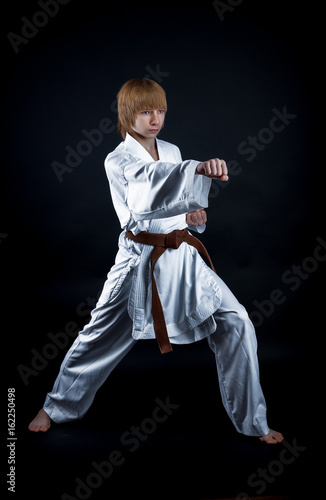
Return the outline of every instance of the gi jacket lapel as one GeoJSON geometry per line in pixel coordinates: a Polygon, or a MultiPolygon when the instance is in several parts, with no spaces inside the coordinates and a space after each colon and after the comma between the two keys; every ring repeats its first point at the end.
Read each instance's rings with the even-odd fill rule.
{"type": "MultiPolygon", "coordinates": [[[[126,150],[136,157],[138,157],[147,162],[151,162],[155,161],[153,158],[140,143],[129,134],[127,132],[126,137],[124,143],[126,150]]],[[[159,143],[157,140],[157,144],[160,161],[162,159],[161,154],[161,149],[159,143]]]]}

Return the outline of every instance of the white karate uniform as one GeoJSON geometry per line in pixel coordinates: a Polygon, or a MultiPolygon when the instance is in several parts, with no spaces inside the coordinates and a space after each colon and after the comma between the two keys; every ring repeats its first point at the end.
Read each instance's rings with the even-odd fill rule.
{"type": "MultiPolygon", "coordinates": [[[[165,234],[186,227],[186,214],[190,211],[207,207],[211,179],[194,173],[199,162],[192,160],[182,161],[180,151],[175,145],[157,139],[159,161],[154,161],[148,152],[128,133],[126,139],[105,159],[105,166],[110,186],[112,200],[123,230],[119,238],[119,248],[114,265],[108,274],[103,290],[89,322],[80,333],[65,357],[52,391],[47,396],[44,407],[51,419],[58,423],[81,418],[89,408],[97,390],[137,340],[155,338],[151,307],[151,291],[150,258],[153,247],[135,242],[126,238],[125,231],[132,231],[135,235],[142,231],[165,234]]],[[[172,344],[190,343],[208,337],[208,343],[215,355],[223,404],[237,431],[248,435],[259,436],[269,433],[266,417],[266,403],[260,386],[256,339],[253,326],[246,312],[225,284],[205,263],[195,248],[183,242],[178,249],[167,249],[156,263],[154,272],[169,337],[172,344]]],[[[206,227],[202,226],[188,228],[201,233],[206,227]]]]}

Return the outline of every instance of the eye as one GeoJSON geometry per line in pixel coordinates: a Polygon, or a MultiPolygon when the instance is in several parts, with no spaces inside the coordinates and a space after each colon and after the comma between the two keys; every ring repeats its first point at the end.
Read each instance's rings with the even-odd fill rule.
{"type": "Polygon", "coordinates": [[[149,111],[147,110],[143,111],[140,113],[146,115],[149,114],[149,111]]]}
{"type": "Polygon", "coordinates": [[[158,113],[163,114],[165,113],[165,110],[158,110],[158,113]]]}

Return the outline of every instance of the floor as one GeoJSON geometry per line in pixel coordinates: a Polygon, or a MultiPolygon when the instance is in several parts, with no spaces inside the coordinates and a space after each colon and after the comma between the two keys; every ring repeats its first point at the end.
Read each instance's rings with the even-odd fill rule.
{"type": "MultiPolygon", "coordinates": [[[[25,498],[26,490],[36,499],[108,499],[116,500],[133,498],[150,499],[179,499],[200,500],[230,498],[256,498],[276,495],[291,500],[317,498],[321,477],[317,472],[317,464],[320,460],[310,438],[309,408],[300,402],[306,401],[308,388],[305,379],[300,355],[287,356],[277,365],[261,361],[261,378],[269,409],[269,425],[283,432],[285,440],[281,445],[267,446],[257,439],[239,435],[229,421],[220,400],[214,363],[210,361],[199,363],[192,362],[195,351],[194,346],[179,346],[174,353],[174,363],[158,357],[156,369],[147,370],[146,359],[156,355],[156,344],[151,342],[136,347],[128,362],[123,361],[99,391],[89,412],[80,422],[62,425],[53,425],[48,433],[35,435],[26,431],[25,423],[21,427],[18,440],[20,465],[19,474],[27,479],[18,483],[16,498],[25,498]],[[133,371],[133,364],[141,360],[144,370],[133,371]]],[[[28,419],[33,416],[37,397],[28,406],[28,419]]],[[[204,345],[196,346],[204,361],[204,345]]]]}

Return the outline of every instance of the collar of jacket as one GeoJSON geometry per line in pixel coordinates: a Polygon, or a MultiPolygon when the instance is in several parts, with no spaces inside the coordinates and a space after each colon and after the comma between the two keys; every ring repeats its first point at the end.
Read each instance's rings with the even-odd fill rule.
{"type": "MultiPolygon", "coordinates": [[[[136,156],[147,162],[151,162],[155,161],[153,158],[148,152],[137,140],[133,138],[130,134],[126,133],[126,137],[124,141],[124,144],[127,150],[136,156]]],[[[158,149],[159,159],[162,160],[162,154],[163,154],[160,142],[157,138],[156,141],[157,147],[158,149]]]]}

